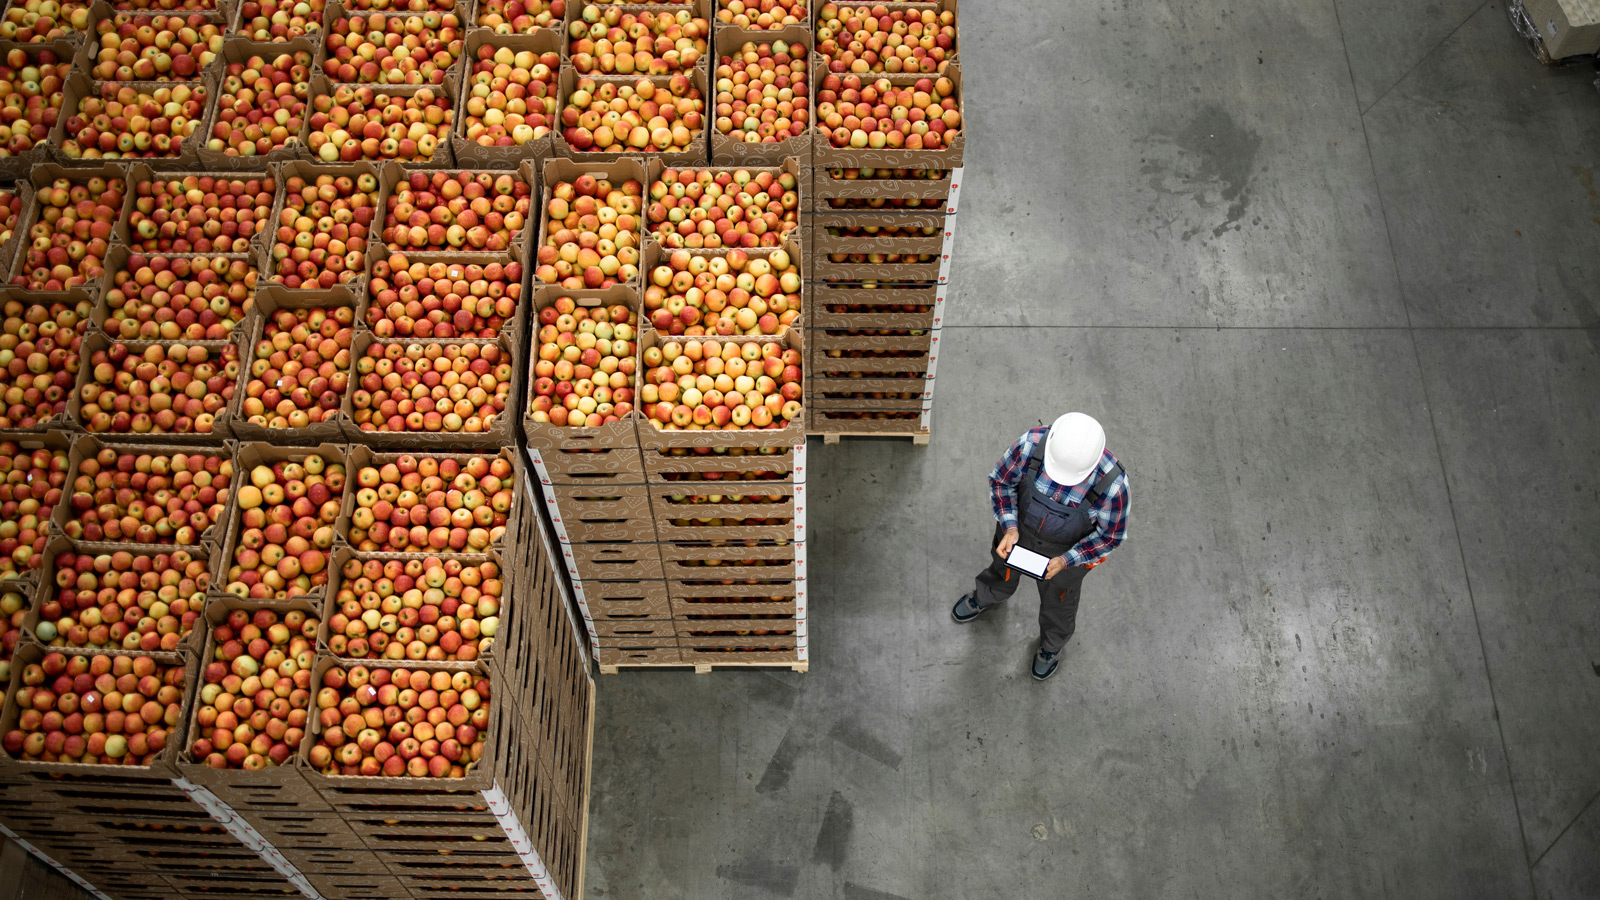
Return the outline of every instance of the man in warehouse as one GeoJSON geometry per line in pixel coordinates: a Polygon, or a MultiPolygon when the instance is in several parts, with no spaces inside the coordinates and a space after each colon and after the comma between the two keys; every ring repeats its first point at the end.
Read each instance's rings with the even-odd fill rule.
{"type": "Polygon", "coordinates": [[[1040,643],[1030,669],[1035,680],[1048,679],[1058,668],[1061,650],[1074,633],[1082,583],[1087,573],[1125,540],[1129,505],[1128,477],[1117,458],[1105,448],[1104,430],[1093,417],[1073,411],[1058,418],[1052,425],[1034,428],[1025,433],[1004,453],[990,475],[991,504],[997,523],[990,564],[976,576],[975,590],[960,598],[951,611],[956,622],[965,624],[1012,595],[1031,567],[1038,572],[1040,643]],[[1049,559],[1047,564],[1026,553],[1012,553],[1017,546],[1049,559]]]}

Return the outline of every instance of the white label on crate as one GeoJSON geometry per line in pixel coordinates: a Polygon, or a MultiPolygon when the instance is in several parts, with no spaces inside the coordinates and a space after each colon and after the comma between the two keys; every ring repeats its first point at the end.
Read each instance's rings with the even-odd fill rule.
{"type": "Polygon", "coordinates": [[[188,797],[204,809],[232,836],[253,851],[295,886],[308,900],[324,900],[321,896],[295,867],[252,826],[223,801],[207,788],[197,785],[182,777],[175,777],[172,783],[184,792],[188,797]]]}
{"type": "Polygon", "coordinates": [[[793,455],[793,474],[792,479],[797,485],[805,482],[806,474],[807,444],[803,441],[794,448],[793,455]]]}
{"type": "Polygon", "coordinates": [[[920,429],[927,432],[931,427],[931,415],[932,409],[931,403],[925,406],[920,417],[920,429]]]}
{"type": "Polygon", "coordinates": [[[37,858],[43,863],[53,868],[84,890],[100,900],[110,900],[112,899],[78,875],[58,862],[34,845],[14,832],[2,823],[0,823],[0,832],[24,850],[37,858]]]}
{"type": "Polygon", "coordinates": [[[963,179],[964,167],[958,167],[951,170],[951,186],[947,201],[947,214],[952,215],[956,214],[959,206],[960,188],[960,183],[963,179]]]}
{"type": "Polygon", "coordinates": [[[807,498],[806,485],[802,483],[794,485],[794,540],[799,543],[807,539],[806,523],[807,519],[806,512],[807,498]]]}
{"type": "Polygon", "coordinates": [[[535,470],[537,479],[544,485],[550,485],[552,482],[549,475],[541,455],[538,450],[529,446],[526,450],[531,463],[535,470]]]}
{"type": "Polygon", "coordinates": [[[548,900],[563,900],[562,896],[542,859],[514,813],[504,792],[496,782],[489,790],[483,793],[489,807],[530,875],[548,900]]]}

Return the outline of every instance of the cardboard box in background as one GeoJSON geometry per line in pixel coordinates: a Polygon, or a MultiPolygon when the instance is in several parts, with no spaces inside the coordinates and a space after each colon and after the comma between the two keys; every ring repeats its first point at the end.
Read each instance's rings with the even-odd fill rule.
{"type": "Polygon", "coordinates": [[[1523,0],[1524,9],[1551,59],[1557,60],[1569,57],[1600,53],[1600,3],[1595,0],[1523,0]]]}

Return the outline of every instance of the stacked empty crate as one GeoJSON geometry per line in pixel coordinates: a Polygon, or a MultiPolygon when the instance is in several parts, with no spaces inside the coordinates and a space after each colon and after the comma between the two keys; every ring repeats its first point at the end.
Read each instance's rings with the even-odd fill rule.
{"type": "MultiPolygon", "coordinates": [[[[0,761],[4,832],[102,897],[436,897],[464,890],[525,898],[580,897],[593,688],[559,582],[506,552],[539,513],[525,502],[485,514],[455,502],[472,487],[446,483],[447,504],[421,503],[442,543],[374,543],[353,480],[392,465],[495,465],[508,499],[516,496],[514,439],[532,231],[508,211],[537,197],[537,162],[550,152],[549,136],[499,139],[501,96],[506,46],[520,69],[554,63],[555,33],[468,38],[469,10],[438,2],[426,13],[371,13],[372,2],[313,4],[309,16],[285,3],[191,1],[170,20],[124,4],[94,3],[85,18],[18,32],[55,120],[0,153],[0,174],[22,180],[0,196],[4,315],[29,329],[44,368],[0,374],[9,395],[0,430],[16,460],[0,509],[12,525],[0,560],[1,660],[9,692],[0,732],[19,734],[0,761]],[[329,688],[329,672],[411,670],[460,695],[467,683],[481,712],[443,771],[365,774],[376,759],[364,736],[350,768],[320,758],[332,743],[308,683],[305,706],[271,712],[271,735],[251,721],[251,744],[217,732],[216,695],[240,649],[221,637],[259,615],[285,625],[314,666],[285,665],[329,688]],[[235,490],[261,464],[279,491],[286,464],[349,465],[350,490],[312,497],[315,538],[244,526],[237,492],[175,502],[176,489],[134,491],[119,460],[168,469],[179,452],[240,465],[235,490]],[[168,677],[150,734],[111,744],[70,740],[41,708],[61,698],[32,681],[64,660],[71,666],[154,666],[168,677]],[[427,634],[410,622],[404,654],[386,659],[331,628],[346,603],[404,594],[357,581],[384,570],[449,572],[442,589],[449,604],[463,601],[463,570],[478,614],[427,634]],[[183,573],[186,597],[165,616],[128,616],[139,626],[84,620],[55,593],[163,567],[183,573]],[[474,208],[479,229],[424,208],[422,221],[384,221],[409,192],[440,192],[435,173],[451,165],[458,143],[481,169],[493,216],[474,208]],[[151,129],[92,119],[119,94],[151,94],[171,120],[176,146],[151,129]],[[154,75],[122,62],[130,23],[183,38],[154,75]],[[378,29],[438,41],[424,54],[368,71],[360,44],[378,29]],[[63,260],[29,246],[73,224],[84,250],[63,260]],[[416,382],[364,387],[360,376],[383,364],[416,369],[416,382]],[[79,507],[70,485],[109,474],[122,480],[79,507]],[[312,369],[291,392],[279,342],[312,369]],[[389,411],[382,401],[414,400],[418,381],[435,408],[389,411]],[[440,387],[486,377],[497,387],[463,396],[440,387]],[[275,566],[288,540],[322,555],[275,566]],[[334,323],[322,335],[289,333],[325,315],[334,323]],[[416,309],[419,276],[436,286],[416,309]],[[422,448],[404,461],[385,450],[422,448]]],[[[549,97],[529,91],[546,119],[555,113],[552,72],[549,97]]],[[[289,499],[257,493],[251,504],[293,506],[289,499]]],[[[443,755],[421,741],[409,760],[443,755]]],[[[437,606],[432,583],[410,591],[437,606]]]]}
{"type": "MultiPolygon", "coordinates": [[[[539,362],[528,372],[530,404],[523,425],[531,466],[540,485],[570,581],[602,673],[626,666],[784,665],[804,671],[809,659],[805,618],[805,436],[802,416],[776,420],[768,428],[664,422],[650,363],[664,348],[708,340],[703,322],[733,308],[683,302],[685,291],[654,280],[672,253],[682,260],[730,259],[723,235],[735,235],[732,219],[699,230],[699,220],[667,215],[675,184],[745,196],[766,191],[735,191],[734,169],[671,169],[659,161],[598,163],[552,160],[545,168],[546,252],[571,239],[547,211],[566,212],[564,197],[602,195],[626,209],[633,181],[653,208],[638,232],[614,241],[620,248],[643,245],[642,266],[620,269],[614,283],[587,290],[563,270],[540,270],[553,284],[540,290],[533,305],[539,362]],[[602,321],[639,328],[636,346],[619,362],[614,344],[578,366],[604,371],[615,364],[628,373],[621,388],[637,396],[609,395],[607,408],[582,402],[593,397],[587,374],[562,356],[588,310],[606,310],[602,321]],[[730,481],[740,482],[740,492],[711,490],[730,481]]],[[[798,269],[798,191],[790,189],[787,215],[782,197],[773,198],[745,256],[774,260],[793,255],[788,268],[798,269]]],[[[757,352],[792,352],[797,371],[804,358],[801,330],[772,320],[763,334],[726,337],[757,352]]],[[[792,158],[779,167],[744,167],[739,176],[772,185],[785,178],[799,188],[799,164],[792,158]]]]}
{"type": "MultiPolygon", "coordinates": [[[[960,132],[960,77],[954,39],[956,0],[892,4],[887,17],[873,17],[871,3],[836,3],[817,13],[816,36],[819,53],[812,77],[820,105],[857,96],[879,79],[887,79],[895,91],[922,91],[919,80],[948,79],[955,115],[948,120],[949,137],[934,148],[910,149],[888,143],[882,133],[869,136],[849,117],[833,129],[820,117],[814,133],[812,178],[806,201],[808,268],[808,405],[811,431],[830,441],[857,434],[911,435],[918,444],[928,439],[963,167],[964,138],[960,132]],[[910,16],[933,25],[941,55],[895,56],[894,47],[910,54],[910,39],[864,52],[852,40],[853,27],[899,34],[910,16]]],[[[882,96],[872,112],[906,116],[905,108],[882,96]]],[[[924,127],[923,109],[912,109],[924,127]]]]}

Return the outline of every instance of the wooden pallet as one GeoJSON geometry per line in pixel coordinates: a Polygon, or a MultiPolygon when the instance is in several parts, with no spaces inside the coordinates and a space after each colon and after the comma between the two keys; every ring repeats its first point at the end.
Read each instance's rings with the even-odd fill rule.
{"type": "Polygon", "coordinates": [[[808,661],[796,661],[792,662],[736,662],[714,663],[642,663],[609,665],[603,664],[599,665],[599,669],[602,674],[615,675],[622,669],[645,669],[692,668],[696,674],[710,674],[713,669],[748,668],[757,667],[780,668],[788,668],[795,672],[804,673],[808,670],[808,661]]]}
{"type": "Polygon", "coordinates": [[[822,436],[825,445],[838,444],[842,438],[854,438],[858,437],[875,438],[911,438],[914,445],[921,446],[928,445],[930,440],[930,432],[907,433],[879,432],[850,432],[810,432],[808,436],[822,436]]]}

